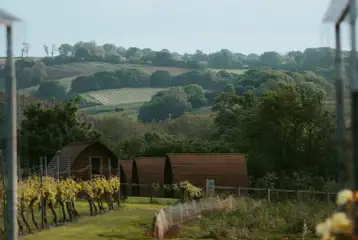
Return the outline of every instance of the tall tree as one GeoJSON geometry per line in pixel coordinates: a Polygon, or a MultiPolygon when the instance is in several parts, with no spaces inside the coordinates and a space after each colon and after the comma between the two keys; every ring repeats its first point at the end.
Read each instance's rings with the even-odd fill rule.
{"type": "Polygon", "coordinates": [[[27,152],[30,158],[29,166],[37,165],[39,156],[52,156],[53,154],[64,146],[74,141],[92,141],[98,139],[101,135],[95,130],[93,130],[91,122],[85,121],[80,121],[77,116],[78,107],[76,105],[76,100],[72,100],[57,104],[51,108],[43,106],[42,104],[32,104],[27,106],[24,110],[24,115],[26,119],[21,122],[21,132],[22,142],[26,143],[27,152]]]}
{"type": "Polygon", "coordinates": [[[47,57],[49,56],[49,49],[47,45],[43,45],[44,50],[47,57]]]}

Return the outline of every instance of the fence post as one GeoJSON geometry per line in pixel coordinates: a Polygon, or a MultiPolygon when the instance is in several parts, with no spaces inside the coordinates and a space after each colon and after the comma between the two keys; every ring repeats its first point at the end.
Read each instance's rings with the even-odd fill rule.
{"type": "Polygon", "coordinates": [[[45,172],[44,170],[44,176],[47,177],[47,156],[45,156],[44,159],[44,168],[45,172]]]}
{"type": "Polygon", "coordinates": [[[6,201],[7,197],[6,196],[7,191],[6,188],[6,172],[5,159],[3,154],[3,150],[1,148],[0,153],[1,160],[2,174],[2,181],[4,194],[3,199],[3,208],[4,226],[4,230],[6,233],[7,227],[7,213],[6,208],[7,210],[6,201]]]}
{"type": "Polygon", "coordinates": [[[238,187],[238,191],[237,194],[240,198],[241,194],[241,187],[238,187]]]}
{"type": "MultiPolygon", "coordinates": [[[[121,175],[120,166],[120,160],[118,157],[117,162],[117,174],[116,174],[119,180],[120,180],[121,176],[119,175],[121,175]]],[[[120,205],[121,189],[121,188],[120,186],[117,193],[118,204],[120,205]]],[[[127,188],[127,194],[129,194],[129,188],[127,188]]],[[[121,182],[120,185],[121,186],[121,182]]]]}
{"type": "Polygon", "coordinates": [[[111,177],[111,160],[112,159],[108,158],[108,179],[112,178],[111,177]]]}
{"type": "Polygon", "coordinates": [[[330,203],[331,202],[330,199],[330,193],[329,192],[325,193],[327,194],[327,202],[330,203]]]}
{"type": "Polygon", "coordinates": [[[183,218],[182,209],[182,204],[179,204],[180,214],[180,223],[181,223],[183,218]]]}
{"type": "Polygon", "coordinates": [[[169,216],[171,225],[173,225],[173,213],[172,208],[173,207],[169,206],[169,216]]]}
{"type": "Polygon", "coordinates": [[[271,192],[270,188],[268,188],[267,193],[267,200],[269,204],[271,201],[271,192]]]}
{"type": "Polygon", "coordinates": [[[90,155],[89,157],[89,179],[92,180],[92,161],[90,160],[92,160],[90,155]]]}
{"type": "Polygon", "coordinates": [[[21,167],[20,161],[20,157],[18,156],[17,157],[18,174],[18,180],[22,180],[21,167]]]}
{"type": "Polygon", "coordinates": [[[44,198],[42,193],[43,183],[43,159],[44,158],[40,157],[40,189],[41,193],[40,197],[41,207],[41,228],[44,229],[44,198]]]}
{"type": "Polygon", "coordinates": [[[57,165],[56,163],[57,167],[57,181],[61,180],[60,179],[60,165],[59,161],[60,163],[59,159],[59,155],[58,153],[56,157],[56,161],[57,165]]]}
{"type": "Polygon", "coordinates": [[[300,195],[300,190],[297,190],[297,201],[299,202],[301,200],[300,195]]]}
{"type": "Polygon", "coordinates": [[[68,171],[68,178],[71,178],[71,161],[69,162],[68,171]]]}

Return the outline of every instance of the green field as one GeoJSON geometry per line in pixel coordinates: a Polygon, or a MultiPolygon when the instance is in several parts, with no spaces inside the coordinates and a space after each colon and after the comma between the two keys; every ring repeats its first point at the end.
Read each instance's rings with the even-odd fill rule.
{"type": "Polygon", "coordinates": [[[120,108],[123,110],[119,113],[121,114],[125,114],[135,119],[136,119],[138,114],[139,108],[144,104],[142,103],[134,103],[130,104],[123,104],[107,106],[95,106],[91,107],[83,108],[80,110],[87,112],[87,114],[98,117],[114,115],[114,114],[118,114],[115,110],[120,108]]]}
{"type": "Polygon", "coordinates": [[[248,70],[246,69],[216,69],[210,68],[207,70],[211,71],[218,72],[222,70],[222,71],[226,71],[230,73],[238,74],[242,74],[246,71],[248,70]]]}
{"type": "Polygon", "coordinates": [[[145,102],[150,100],[152,96],[159,92],[165,90],[162,88],[123,88],[119,89],[103,90],[92,92],[88,92],[81,95],[85,98],[89,98],[94,100],[106,106],[108,105],[131,104],[136,103],[145,102]]]}
{"type": "MultiPolygon", "coordinates": [[[[56,79],[55,74],[61,75],[61,73],[67,76],[60,76],[56,78],[71,77],[67,75],[73,74],[73,76],[82,75],[89,75],[101,71],[114,71],[122,69],[140,69],[148,74],[152,74],[154,72],[159,70],[163,71],[167,71],[173,76],[181,74],[190,71],[194,71],[194,69],[183,68],[171,67],[166,67],[145,65],[127,64],[114,64],[102,62],[84,62],[80,63],[75,63],[65,64],[50,66],[47,68],[48,74],[52,79],[56,79]]],[[[210,68],[207,70],[217,72],[221,70],[237,74],[243,74],[247,69],[216,69],[210,68]]]]}

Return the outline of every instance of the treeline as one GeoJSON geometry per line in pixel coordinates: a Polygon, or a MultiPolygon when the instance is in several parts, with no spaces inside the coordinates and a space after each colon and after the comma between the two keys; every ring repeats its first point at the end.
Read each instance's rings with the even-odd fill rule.
{"type": "Polygon", "coordinates": [[[223,92],[229,93],[235,96],[241,96],[249,91],[253,93],[257,96],[261,96],[280,87],[282,85],[292,85],[297,86],[308,91],[318,91],[322,92],[326,100],[333,96],[334,86],[326,81],[323,77],[318,76],[312,72],[290,72],[281,70],[263,69],[252,69],[241,75],[234,75],[224,71],[218,72],[215,76],[217,80],[215,83],[204,77],[193,77],[192,72],[180,75],[173,79],[179,78],[174,86],[164,91],[158,93],[153,96],[150,101],[141,106],[138,117],[139,120],[147,122],[165,120],[169,118],[176,118],[181,116],[186,112],[190,112],[200,107],[213,105],[217,96],[223,92]],[[218,88],[204,89],[203,86],[209,87],[218,86],[218,88]],[[188,75],[192,77],[186,78],[188,75]]]}
{"type": "Polygon", "coordinates": [[[118,70],[114,72],[108,71],[98,72],[89,76],[80,76],[73,80],[71,86],[71,93],[80,93],[107,89],[130,88],[140,88],[144,87],[163,88],[174,86],[182,86],[190,84],[198,84],[207,89],[215,91],[221,91],[226,84],[231,83],[237,79],[238,75],[229,73],[225,74],[204,71],[192,71],[175,76],[171,76],[168,71],[157,71],[150,75],[139,69],[124,69],[122,70],[118,70]]]}
{"type": "MultiPolygon", "coordinates": [[[[303,51],[290,51],[283,54],[273,51],[268,51],[261,54],[252,53],[247,55],[240,53],[236,53],[226,49],[211,53],[205,53],[199,50],[194,53],[187,53],[181,54],[164,49],[158,51],[147,48],[142,49],[135,47],[126,48],[110,44],[99,45],[92,41],[86,42],[81,41],[73,45],[65,43],[60,45],[58,48],[53,48],[51,56],[49,56],[48,51],[45,50],[47,57],[40,60],[47,66],[76,62],[93,61],[97,61],[121,64],[129,63],[134,64],[144,64],[156,66],[178,67],[182,68],[197,69],[213,68],[220,69],[240,69],[251,68],[268,67],[276,69],[312,71],[331,80],[334,76],[334,70],[333,66],[334,60],[334,49],[326,47],[318,48],[308,48],[303,51]]],[[[349,52],[344,52],[342,57],[347,61],[349,52]]]]}
{"type": "Polygon", "coordinates": [[[216,73],[211,71],[191,71],[175,76],[170,75],[168,71],[157,71],[150,75],[138,69],[128,69],[118,70],[114,72],[107,71],[99,72],[89,76],[82,76],[78,77],[72,81],[71,90],[72,93],[80,93],[108,89],[144,87],[162,88],[180,86],[185,86],[191,84],[197,84],[210,91],[222,91],[227,84],[232,84],[236,87],[238,92],[245,91],[246,88],[260,92],[274,86],[278,82],[282,82],[299,84],[308,82],[313,84],[313,87],[318,87],[323,89],[330,94],[333,90],[333,85],[321,77],[312,72],[294,72],[279,70],[274,70],[267,68],[249,70],[242,74],[231,73],[223,70],[216,73]]]}
{"type": "MultiPolygon", "coordinates": [[[[99,45],[92,41],[87,42],[81,41],[73,45],[66,43],[62,44],[57,48],[58,56],[51,57],[47,57],[43,60],[46,65],[54,65],[58,64],[82,61],[103,61],[115,63],[149,64],[157,66],[166,66],[192,68],[192,69],[199,68],[235,69],[248,68],[265,67],[288,69],[313,70],[317,68],[331,69],[334,58],[334,50],[326,47],[318,48],[308,48],[303,51],[290,51],[284,54],[273,51],[268,51],[261,54],[257,54],[253,53],[249,54],[235,53],[225,48],[213,53],[205,53],[197,49],[195,53],[187,53],[181,54],[164,49],[158,51],[147,48],[142,49],[135,47],[126,48],[107,43],[103,45],[99,45]]],[[[348,56],[348,52],[344,52],[344,56],[348,56]]]]}

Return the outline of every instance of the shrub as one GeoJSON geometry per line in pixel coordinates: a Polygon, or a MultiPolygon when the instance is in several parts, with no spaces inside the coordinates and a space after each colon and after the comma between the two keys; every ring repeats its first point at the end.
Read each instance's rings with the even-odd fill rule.
{"type": "Polygon", "coordinates": [[[281,239],[285,235],[300,235],[304,234],[307,237],[314,236],[316,223],[328,215],[333,208],[333,205],[323,205],[316,202],[304,203],[291,202],[273,203],[269,204],[265,201],[257,201],[250,199],[239,199],[237,205],[237,209],[230,213],[214,213],[201,219],[201,228],[209,233],[210,237],[217,239],[281,239]],[[280,238],[270,238],[270,236],[281,235],[280,238]]]}

